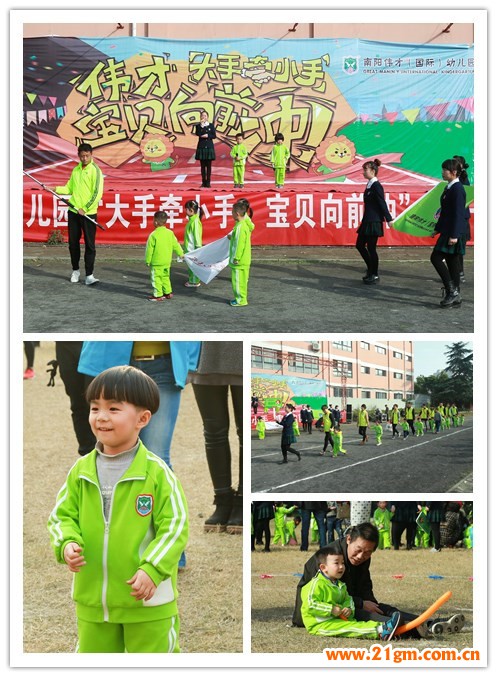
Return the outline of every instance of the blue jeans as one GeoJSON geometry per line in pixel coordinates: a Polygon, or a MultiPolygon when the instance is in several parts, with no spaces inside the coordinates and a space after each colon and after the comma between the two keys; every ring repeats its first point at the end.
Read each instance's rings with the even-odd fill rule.
{"type": "Polygon", "coordinates": [[[340,537],[339,526],[339,521],[336,516],[326,516],[327,540],[327,544],[329,544],[335,540],[334,534],[336,530],[337,537],[340,537]]]}
{"type": "Polygon", "coordinates": [[[309,509],[300,508],[302,518],[301,531],[301,544],[300,551],[307,551],[309,543],[308,538],[311,517],[311,513],[313,513],[318,526],[319,536],[319,541],[320,549],[326,545],[326,528],[325,524],[326,516],[326,511],[313,511],[309,509]]]}
{"type": "Polygon", "coordinates": [[[159,388],[160,396],[160,404],[159,409],[152,417],[148,425],[141,431],[140,438],[145,446],[151,451],[159,456],[171,467],[170,456],[171,443],[180,405],[181,389],[176,385],[172,368],[172,361],[170,355],[166,355],[152,361],[131,360],[130,365],[140,370],[152,378],[159,388]]]}
{"type": "MultiPolygon", "coordinates": [[[[152,378],[159,388],[160,396],[160,403],[158,411],[153,415],[148,425],[140,432],[140,439],[148,449],[162,458],[169,467],[171,467],[170,456],[170,447],[179,410],[182,389],[175,385],[175,380],[172,367],[172,360],[170,354],[148,361],[130,359],[130,365],[140,370],[152,378]]],[[[185,553],[182,553],[179,563],[180,568],[186,565],[185,553]]]]}

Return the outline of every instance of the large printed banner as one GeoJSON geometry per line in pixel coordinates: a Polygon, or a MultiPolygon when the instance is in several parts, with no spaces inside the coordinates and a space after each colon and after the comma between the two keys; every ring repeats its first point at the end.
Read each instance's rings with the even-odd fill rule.
{"type": "MultiPolygon", "coordinates": [[[[105,176],[104,205],[99,218],[105,222],[111,242],[139,241],[144,201],[155,202],[199,186],[199,169],[194,157],[197,140],[193,130],[205,109],[217,130],[212,188],[227,193],[232,185],[231,149],[240,131],[249,152],[245,180],[247,190],[265,193],[274,182],[270,158],[275,133],[282,132],[291,154],[285,189],[296,194],[287,197],[288,222],[316,220],[318,232],[328,226],[323,221],[300,210],[302,203],[310,199],[316,216],[327,195],[352,185],[361,193],[364,185],[362,165],[366,158],[382,158],[380,178],[401,210],[404,192],[424,194],[439,182],[441,161],[456,154],[465,155],[473,174],[474,49],[465,45],[418,45],[346,39],[268,40],[232,38],[222,40],[176,41],[147,38],[30,38],[24,40],[23,97],[24,131],[24,168],[46,185],[64,185],[77,158],[76,147],[82,141],[88,141],[105,176]]],[[[54,211],[61,211],[43,196],[33,210],[30,179],[25,179],[25,236],[39,240],[46,221],[56,222],[54,211]]],[[[338,229],[352,229],[346,199],[340,198],[342,216],[336,221],[338,229]]],[[[261,211],[260,225],[269,230],[273,208],[270,202],[261,211]]],[[[280,230],[280,244],[285,244],[291,228],[280,230]]],[[[212,195],[205,200],[212,209],[212,195]]]]}
{"type": "Polygon", "coordinates": [[[251,393],[255,393],[259,399],[259,402],[265,410],[273,408],[279,411],[287,402],[296,405],[309,404],[313,410],[319,410],[322,404],[326,404],[326,381],[321,379],[309,379],[287,375],[252,373],[251,378],[251,393]]]}
{"type": "MultiPolygon", "coordinates": [[[[356,231],[363,215],[363,192],[350,185],[342,185],[338,192],[323,193],[303,190],[286,194],[270,192],[242,193],[248,199],[254,212],[255,229],[251,238],[253,245],[355,245],[356,231]]],[[[224,236],[234,228],[231,209],[241,193],[223,192],[218,194],[210,192],[192,193],[172,190],[157,193],[126,192],[106,193],[98,213],[98,220],[107,230],[97,232],[98,243],[144,244],[153,227],[153,213],[161,208],[170,215],[169,225],[181,242],[186,224],[185,202],[194,199],[201,204],[205,213],[203,220],[203,243],[207,244],[224,236]]],[[[67,205],[51,195],[37,188],[24,192],[24,241],[45,242],[53,229],[59,229],[64,235],[67,231],[67,205]]],[[[412,186],[413,190],[386,192],[386,198],[391,214],[396,218],[426,193],[412,186]]],[[[422,237],[385,227],[385,236],[378,241],[382,246],[432,245],[431,237],[422,237]]]]}

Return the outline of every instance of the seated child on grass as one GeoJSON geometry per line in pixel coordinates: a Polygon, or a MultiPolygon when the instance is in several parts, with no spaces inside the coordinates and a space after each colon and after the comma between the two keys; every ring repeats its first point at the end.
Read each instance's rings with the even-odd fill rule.
{"type": "Polygon", "coordinates": [[[316,556],[319,567],[317,574],[301,589],[302,609],[302,619],[305,627],[310,634],[321,636],[331,636],[369,639],[387,641],[391,639],[399,624],[401,614],[397,611],[384,623],[373,621],[356,621],[354,615],[355,609],[353,599],[348,593],[346,585],[340,581],[345,572],[345,565],[339,542],[335,542],[317,551],[316,556]]]}

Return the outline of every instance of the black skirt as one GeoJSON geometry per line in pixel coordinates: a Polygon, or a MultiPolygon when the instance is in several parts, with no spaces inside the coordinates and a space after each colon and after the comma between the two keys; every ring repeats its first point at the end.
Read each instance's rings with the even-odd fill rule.
{"type": "Polygon", "coordinates": [[[372,236],[381,237],[384,235],[383,226],[383,222],[376,221],[378,222],[362,222],[357,231],[358,236],[359,234],[366,238],[372,236]]]}
{"type": "Polygon", "coordinates": [[[196,151],[195,158],[197,160],[215,160],[215,154],[214,147],[211,141],[210,145],[198,146],[196,151]]]}

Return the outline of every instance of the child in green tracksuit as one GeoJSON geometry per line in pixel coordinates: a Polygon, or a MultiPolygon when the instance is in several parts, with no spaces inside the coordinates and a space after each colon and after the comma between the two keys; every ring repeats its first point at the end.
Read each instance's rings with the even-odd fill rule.
{"type": "Polygon", "coordinates": [[[341,430],[340,425],[336,423],[332,433],[333,445],[333,457],[337,457],[339,453],[344,454],[348,453],[342,448],[343,438],[343,434],[341,430]]]}
{"type": "Polygon", "coordinates": [[[373,522],[378,529],[379,533],[379,540],[378,547],[380,550],[385,549],[390,549],[391,545],[390,533],[391,531],[391,519],[396,508],[393,505],[391,511],[387,509],[387,501],[380,501],[376,504],[378,506],[373,515],[373,522]]]}
{"type": "Polygon", "coordinates": [[[404,421],[402,422],[403,436],[404,441],[409,435],[409,425],[408,421],[404,419],[404,421]]]}
{"type": "Polygon", "coordinates": [[[297,545],[296,531],[296,527],[300,524],[301,520],[300,516],[297,515],[285,516],[285,527],[288,537],[287,543],[290,545],[297,545]]]}
{"type": "Polygon", "coordinates": [[[288,541],[288,535],[285,528],[285,516],[293,512],[298,507],[294,505],[288,509],[280,502],[275,504],[274,514],[275,512],[274,521],[274,533],[272,543],[273,545],[281,541],[281,545],[286,545],[288,541]]]}
{"type": "Polygon", "coordinates": [[[233,159],[233,174],[234,188],[243,188],[244,184],[244,178],[245,166],[248,155],[247,147],[243,143],[243,134],[239,133],[235,136],[236,143],[231,150],[230,154],[233,159]]]}
{"type": "Polygon", "coordinates": [[[232,215],[235,221],[235,226],[231,234],[228,236],[230,240],[229,257],[229,265],[231,269],[232,286],[234,295],[234,299],[228,303],[233,307],[239,307],[248,305],[247,297],[249,273],[251,261],[251,229],[246,219],[247,207],[245,202],[237,202],[233,207],[232,215]]]}
{"type": "Polygon", "coordinates": [[[266,431],[265,425],[265,421],[260,417],[261,416],[257,417],[256,429],[258,433],[258,438],[262,440],[263,439],[265,439],[265,429],[266,431]]]}
{"type": "MultiPolygon", "coordinates": [[[[202,223],[203,211],[196,200],[188,200],[185,205],[185,209],[188,219],[184,233],[184,242],[183,247],[185,253],[191,252],[202,247],[202,223]]],[[[189,269],[189,279],[185,283],[185,287],[200,287],[200,279],[189,269]]]]}
{"type": "Polygon", "coordinates": [[[331,413],[327,405],[322,405],[321,409],[323,413],[322,420],[322,429],[325,435],[323,443],[323,448],[321,452],[320,450],[320,455],[324,455],[329,443],[331,448],[331,453],[333,453],[332,425],[331,413]]]}
{"type": "Polygon", "coordinates": [[[419,511],[422,515],[418,515],[416,532],[415,539],[415,543],[416,547],[428,548],[430,543],[431,529],[427,520],[426,516],[428,512],[428,508],[425,506],[421,506],[419,511]],[[423,518],[422,520],[419,518],[423,518]]]}
{"type": "Polygon", "coordinates": [[[169,467],[140,442],[139,434],[159,407],[160,397],[158,386],[147,374],[131,366],[118,366],[103,371],[89,385],[86,396],[90,406],[90,426],[97,440],[96,448],[73,464],[47,523],[57,562],[67,565],[74,576],[72,591],[78,622],[78,651],[82,653],[171,653],[180,651],[178,639],[179,626],[176,585],[179,560],[188,538],[188,517],[186,500],[180,483],[169,467]]]}
{"type": "Polygon", "coordinates": [[[397,610],[384,624],[374,621],[357,621],[354,616],[355,608],[353,598],[349,595],[346,585],[340,580],[345,572],[344,558],[339,542],[335,542],[317,551],[315,556],[320,570],[301,590],[302,608],[302,618],[305,628],[310,634],[320,636],[331,636],[369,639],[387,641],[391,639],[400,622],[400,614],[397,610]]]}
{"type": "Polygon", "coordinates": [[[424,427],[423,422],[420,417],[421,416],[418,416],[415,421],[414,425],[416,433],[416,436],[424,436],[424,427]]]}
{"type": "Polygon", "coordinates": [[[286,166],[290,157],[290,152],[288,148],[283,145],[284,137],[282,133],[277,133],[275,136],[275,142],[271,154],[271,161],[275,174],[275,188],[283,188],[285,179],[286,166]]]}
{"type": "Polygon", "coordinates": [[[184,253],[176,237],[172,231],[165,226],[168,216],[165,211],[157,211],[154,215],[154,230],[149,236],[146,243],[145,262],[151,269],[151,280],[153,291],[153,295],[147,298],[151,301],[161,301],[172,298],[173,294],[170,279],[170,270],[173,253],[176,253],[181,258],[184,253]]]}
{"type": "Polygon", "coordinates": [[[378,446],[382,445],[382,439],[383,429],[381,423],[377,420],[371,427],[372,431],[375,433],[376,437],[376,446],[378,446]]]}

